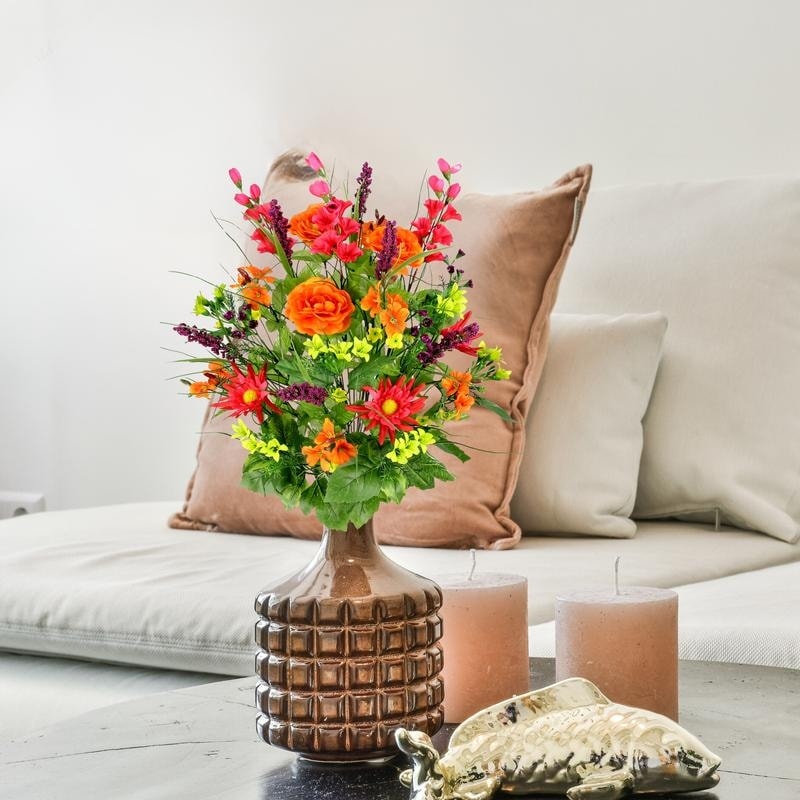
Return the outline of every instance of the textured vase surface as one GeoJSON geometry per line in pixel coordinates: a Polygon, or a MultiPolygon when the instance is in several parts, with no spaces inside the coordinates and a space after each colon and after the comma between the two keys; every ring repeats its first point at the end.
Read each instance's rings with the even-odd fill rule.
{"type": "Polygon", "coordinates": [[[255,605],[259,618],[256,627],[256,671],[260,679],[256,693],[258,733],[266,743],[318,760],[345,761],[377,759],[395,753],[394,731],[400,727],[434,733],[443,725],[443,697],[440,605],[442,596],[438,585],[391,562],[375,542],[371,523],[359,528],[352,526],[346,531],[325,531],[316,557],[303,570],[259,594],[255,605]]]}

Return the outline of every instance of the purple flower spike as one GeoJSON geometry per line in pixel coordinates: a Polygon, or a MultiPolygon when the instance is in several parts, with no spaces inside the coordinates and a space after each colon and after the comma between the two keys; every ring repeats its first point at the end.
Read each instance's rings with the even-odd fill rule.
{"type": "Polygon", "coordinates": [[[178,334],[185,337],[188,342],[197,342],[217,356],[227,359],[230,357],[228,349],[219,337],[208,331],[201,329],[196,326],[190,326],[185,323],[181,323],[173,328],[178,334]]]}
{"type": "Polygon", "coordinates": [[[280,206],[277,200],[271,199],[268,209],[268,218],[275,234],[285,254],[287,259],[291,259],[292,251],[292,244],[288,232],[289,226],[289,222],[283,214],[280,206]]]}
{"type": "Polygon", "coordinates": [[[317,386],[305,382],[299,383],[291,384],[275,392],[276,397],[286,402],[297,401],[306,402],[318,406],[322,406],[329,393],[325,388],[317,386]]]}
{"type": "Polygon", "coordinates": [[[387,221],[384,230],[382,244],[382,249],[375,264],[375,273],[377,278],[380,279],[390,271],[399,252],[399,248],[397,242],[396,227],[396,222],[392,221],[387,221]]]}
{"type": "Polygon", "coordinates": [[[356,200],[358,212],[357,218],[362,221],[366,207],[366,202],[371,192],[372,174],[372,169],[368,162],[364,162],[359,176],[356,181],[358,188],[356,194],[356,200]]]}

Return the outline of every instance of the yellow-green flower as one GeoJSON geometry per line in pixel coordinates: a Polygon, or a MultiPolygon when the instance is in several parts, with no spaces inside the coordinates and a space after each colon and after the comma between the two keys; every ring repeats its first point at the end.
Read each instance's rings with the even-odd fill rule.
{"type": "Polygon", "coordinates": [[[304,342],[304,347],[307,351],[309,356],[313,359],[317,359],[322,354],[330,352],[330,349],[319,334],[314,334],[311,339],[304,342]]]}
{"type": "Polygon", "coordinates": [[[376,343],[382,340],[384,336],[384,332],[382,327],[372,327],[367,330],[367,337],[368,341],[372,343],[376,343]]]}
{"type": "Polygon", "coordinates": [[[511,371],[507,369],[502,368],[498,368],[495,373],[495,377],[499,380],[508,380],[511,375],[511,371]]]}
{"type": "Polygon", "coordinates": [[[387,338],[385,344],[387,348],[392,350],[401,349],[403,346],[403,334],[399,333],[391,335],[387,338]]]}
{"type": "Polygon", "coordinates": [[[262,317],[262,312],[260,307],[255,308],[251,308],[250,316],[254,320],[258,320],[262,317]]]}
{"type": "Polygon", "coordinates": [[[348,393],[344,389],[337,387],[330,392],[329,396],[334,402],[339,403],[345,403],[348,399],[348,393]]]}
{"type": "Polygon", "coordinates": [[[443,314],[449,319],[460,317],[464,314],[467,306],[467,300],[466,293],[458,285],[453,283],[446,294],[442,293],[437,296],[437,311],[443,314]]]}
{"type": "Polygon", "coordinates": [[[353,342],[341,341],[339,342],[333,343],[328,346],[328,351],[334,355],[339,360],[348,362],[352,361],[353,356],[351,352],[353,348],[353,342]]]}
{"type": "Polygon", "coordinates": [[[485,342],[481,341],[478,348],[478,356],[488,357],[490,361],[500,361],[502,357],[502,349],[498,347],[487,347],[485,342]]]}
{"type": "Polygon", "coordinates": [[[270,438],[267,442],[261,441],[257,441],[256,446],[257,451],[267,457],[272,457],[277,463],[280,459],[280,453],[288,451],[288,446],[279,442],[276,438],[270,438]]]}
{"type": "Polygon", "coordinates": [[[221,285],[216,286],[214,291],[214,295],[215,299],[221,299],[225,296],[226,288],[224,284],[219,284],[221,285]]]}
{"type": "Polygon", "coordinates": [[[421,453],[426,453],[429,445],[436,443],[436,438],[427,431],[421,428],[417,428],[411,431],[402,433],[396,436],[393,446],[393,449],[386,454],[386,458],[394,463],[401,465],[407,464],[410,459],[421,453]]]}
{"type": "Polygon", "coordinates": [[[194,315],[199,316],[205,315],[206,304],[207,302],[205,297],[200,293],[196,298],[194,308],[194,315]]]}
{"type": "Polygon", "coordinates": [[[353,355],[366,361],[370,361],[370,354],[372,350],[372,345],[365,339],[360,338],[356,336],[353,341],[352,350],[353,355]]]}

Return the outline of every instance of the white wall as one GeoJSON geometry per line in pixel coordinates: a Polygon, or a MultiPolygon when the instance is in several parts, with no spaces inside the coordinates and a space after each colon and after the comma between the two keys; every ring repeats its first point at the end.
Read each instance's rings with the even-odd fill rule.
{"type": "Polygon", "coordinates": [[[800,4],[787,0],[760,1],[468,2],[218,2],[214,1],[2,0],[0,32],[0,368],[4,386],[0,424],[0,489],[43,490],[51,508],[181,496],[191,469],[202,404],[179,397],[179,384],[163,380],[179,371],[159,347],[180,344],[159,322],[187,320],[195,284],[167,272],[174,267],[218,279],[218,263],[235,264],[235,255],[208,213],[235,214],[225,170],[235,163],[247,177],[259,180],[272,157],[293,143],[312,145],[327,159],[371,159],[414,183],[439,154],[465,162],[464,183],[473,190],[496,191],[542,185],[577,163],[594,162],[597,185],[800,171],[800,110],[798,104],[800,4]]]}

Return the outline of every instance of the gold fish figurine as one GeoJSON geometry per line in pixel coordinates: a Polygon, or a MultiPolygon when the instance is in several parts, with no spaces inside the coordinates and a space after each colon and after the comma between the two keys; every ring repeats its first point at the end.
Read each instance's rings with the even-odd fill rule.
{"type": "Polygon", "coordinates": [[[401,729],[396,732],[398,747],[412,760],[413,768],[402,773],[399,780],[411,789],[411,800],[487,800],[499,791],[517,795],[562,794],[570,800],[615,800],[633,794],[700,791],[716,786],[721,759],[709,751],[698,739],[669,718],[649,711],[611,703],[591,681],[574,678],[499,703],[474,715],[461,724],[452,735],[447,752],[440,756],[425,733],[401,729]]]}

